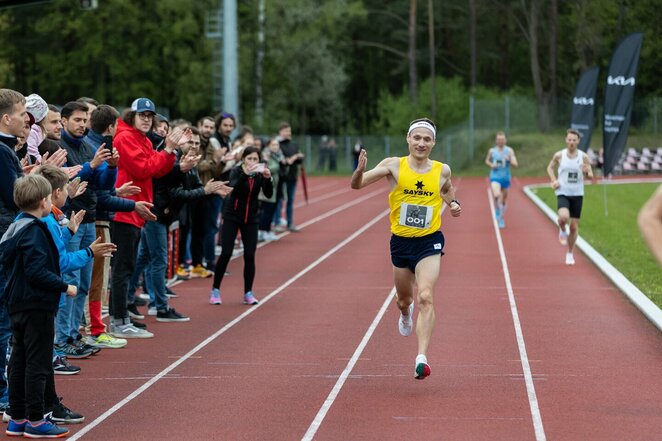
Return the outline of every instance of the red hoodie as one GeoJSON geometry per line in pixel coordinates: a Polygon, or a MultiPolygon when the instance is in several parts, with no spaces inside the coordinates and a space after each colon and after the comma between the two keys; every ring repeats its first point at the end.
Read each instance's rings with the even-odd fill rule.
{"type": "MultiPolygon", "coordinates": [[[[141,132],[134,127],[127,124],[122,120],[117,119],[117,130],[113,142],[113,147],[117,149],[120,156],[116,184],[116,188],[132,180],[134,185],[140,187],[142,192],[127,198],[136,201],[142,201],[153,202],[153,195],[152,178],[164,177],[172,168],[176,159],[175,154],[170,154],[165,151],[158,152],[154,150],[151,141],[141,132]]],[[[140,228],[145,224],[145,220],[138,216],[134,210],[130,212],[117,212],[114,217],[114,221],[130,224],[140,228]]]]}

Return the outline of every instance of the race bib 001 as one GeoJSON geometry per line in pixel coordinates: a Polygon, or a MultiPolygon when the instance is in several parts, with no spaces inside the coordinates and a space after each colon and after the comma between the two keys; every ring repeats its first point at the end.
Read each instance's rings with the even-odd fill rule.
{"type": "Polygon", "coordinates": [[[400,219],[399,221],[400,225],[413,228],[418,228],[422,229],[429,228],[432,219],[433,207],[430,206],[416,205],[406,203],[402,203],[400,211],[400,219]]]}

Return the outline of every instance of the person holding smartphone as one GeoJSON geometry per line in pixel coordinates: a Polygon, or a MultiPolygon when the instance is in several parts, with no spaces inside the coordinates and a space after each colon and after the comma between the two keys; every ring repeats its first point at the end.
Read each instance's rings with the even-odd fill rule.
{"type": "Polygon", "coordinates": [[[273,183],[270,170],[260,162],[259,149],[250,145],[243,150],[240,163],[231,170],[228,186],[234,189],[226,199],[223,208],[223,227],[221,231],[222,252],[216,263],[212,288],[208,302],[213,305],[218,305],[222,304],[220,288],[227,266],[231,258],[237,233],[241,231],[241,237],[244,247],[244,296],[243,303],[247,305],[256,305],[258,301],[252,291],[256,271],[255,264],[255,255],[258,239],[258,196],[261,190],[266,197],[271,197],[273,193],[273,183]]]}

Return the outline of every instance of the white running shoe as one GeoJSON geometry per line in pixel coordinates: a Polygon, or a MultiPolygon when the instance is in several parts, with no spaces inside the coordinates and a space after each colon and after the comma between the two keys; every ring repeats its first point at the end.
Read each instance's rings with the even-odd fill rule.
{"type": "Polygon", "coordinates": [[[155,306],[150,306],[148,309],[148,316],[156,316],[157,314],[157,310],[155,306]]]}
{"type": "Polygon", "coordinates": [[[574,257],[572,253],[566,253],[565,264],[568,265],[574,265],[575,263],[574,257]]]}
{"type": "Polygon", "coordinates": [[[425,355],[420,354],[416,357],[415,366],[415,379],[421,380],[425,378],[431,374],[431,369],[428,363],[425,355]]]}
{"type": "Polygon", "coordinates": [[[401,335],[406,337],[410,335],[413,327],[413,315],[414,303],[412,302],[409,306],[409,315],[405,316],[401,312],[398,323],[399,331],[401,335]]]}
{"type": "Polygon", "coordinates": [[[568,233],[563,230],[560,229],[559,232],[559,241],[561,244],[562,245],[567,245],[567,243],[568,233]]]}
{"type": "Polygon", "coordinates": [[[131,324],[126,324],[128,325],[112,326],[110,334],[115,337],[124,339],[133,338],[137,338],[141,339],[154,337],[154,334],[144,329],[137,328],[131,324]]]}

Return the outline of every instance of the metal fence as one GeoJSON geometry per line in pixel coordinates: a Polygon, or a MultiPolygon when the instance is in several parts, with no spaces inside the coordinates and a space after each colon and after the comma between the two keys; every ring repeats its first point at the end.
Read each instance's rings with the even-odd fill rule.
{"type": "MultiPolygon", "coordinates": [[[[468,118],[461,123],[445,128],[438,132],[436,145],[430,158],[447,163],[454,169],[462,169],[474,160],[476,146],[493,139],[496,131],[502,130],[509,133],[538,131],[538,110],[535,98],[519,96],[507,96],[502,99],[480,100],[470,98],[468,118]]],[[[402,136],[358,135],[341,134],[327,137],[335,139],[337,148],[329,154],[319,147],[323,144],[322,136],[303,135],[294,137],[302,152],[306,153],[305,164],[308,171],[314,173],[348,173],[354,169],[354,159],[353,150],[355,143],[360,142],[368,153],[369,169],[387,156],[401,156],[407,154],[407,146],[404,132],[402,136]]],[[[635,100],[632,113],[631,130],[643,133],[657,135],[662,133],[662,100],[656,96],[635,100]]],[[[551,116],[552,128],[565,128],[569,126],[571,113],[570,98],[559,99],[559,103],[569,103],[557,107],[551,116]]],[[[597,108],[596,113],[596,126],[594,131],[601,131],[602,108],[597,108]]]]}

